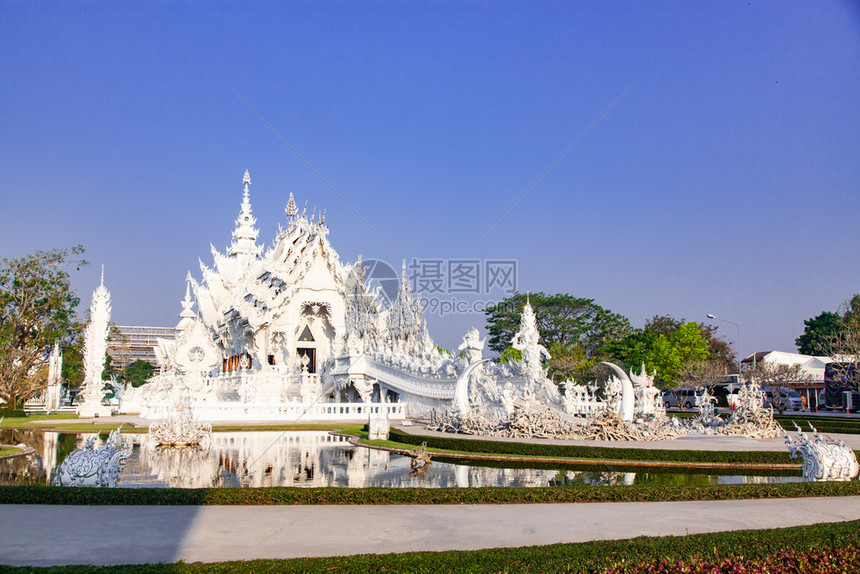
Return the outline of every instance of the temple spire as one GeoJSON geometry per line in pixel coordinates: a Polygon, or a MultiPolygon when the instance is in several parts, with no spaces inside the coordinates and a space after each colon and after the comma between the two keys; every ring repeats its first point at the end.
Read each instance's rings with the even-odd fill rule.
{"type": "Polygon", "coordinates": [[[178,331],[186,329],[192,325],[196,315],[192,309],[194,302],[191,296],[191,286],[192,278],[189,270],[186,279],[186,290],[184,299],[182,302],[181,300],[182,310],[179,315],[181,320],[177,326],[178,331]]]}
{"type": "Polygon", "coordinates": [[[292,192],[290,192],[289,200],[285,210],[287,215],[291,220],[295,218],[297,214],[297,207],[295,203],[294,196],[292,192]]]}
{"type": "Polygon", "coordinates": [[[232,234],[233,242],[228,250],[228,254],[235,257],[241,254],[248,255],[259,256],[262,248],[256,245],[256,240],[258,235],[258,231],[254,226],[256,220],[252,214],[249,192],[249,188],[251,181],[248,169],[246,169],[243,179],[244,188],[243,193],[243,199],[240,210],[240,214],[236,221],[236,227],[232,234]]]}

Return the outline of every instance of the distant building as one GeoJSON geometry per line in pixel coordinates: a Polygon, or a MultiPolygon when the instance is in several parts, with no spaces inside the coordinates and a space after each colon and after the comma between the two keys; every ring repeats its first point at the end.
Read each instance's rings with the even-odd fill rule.
{"type": "Polygon", "coordinates": [[[805,355],[796,353],[777,351],[767,351],[765,352],[758,352],[748,356],[742,360],[742,367],[747,368],[757,363],[768,363],[782,365],[800,365],[801,371],[809,376],[812,383],[817,383],[823,387],[825,366],[833,360],[829,357],[805,355]]]}
{"type": "Polygon", "coordinates": [[[786,384],[791,388],[798,391],[806,399],[809,406],[817,409],[819,404],[819,392],[824,389],[825,371],[826,365],[832,361],[831,357],[805,355],[796,353],[779,351],[766,351],[752,354],[742,360],[742,366],[745,370],[758,363],[768,363],[787,366],[800,365],[801,372],[809,377],[808,381],[786,384]]]}
{"type": "Polygon", "coordinates": [[[158,363],[154,349],[158,344],[157,339],[173,340],[175,336],[175,327],[122,326],[116,326],[123,337],[111,337],[108,346],[108,354],[112,357],[112,367],[120,369],[138,360],[147,361],[156,367],[158,363]]]}

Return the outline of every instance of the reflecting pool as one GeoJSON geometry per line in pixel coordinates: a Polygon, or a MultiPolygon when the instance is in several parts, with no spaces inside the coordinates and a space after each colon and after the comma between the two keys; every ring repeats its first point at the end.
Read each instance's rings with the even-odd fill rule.
{"type": "MultiPolygon", "coordinates": [[[[761,482],[769,483],[801,481],[800,471],[783,476],[691,473],[684,470],[663,468],[633,469],[626,467],[516,463],[510,464],[435,460],[427,467],[414,472],[409,457],[351,445],[346,438],[331,435],[324,431],[214,432],[211,448],[207,450],[191,447],[150,447],[139,444],[144,435],[123,435],[125,439],[135,441],[133,453],[119,476],[119,487],[168,487],[177,488],[289,486],[306,487],[425,487],[429,488],[497,486],[533,487],[575,485],[680,485],[761,482]]],[[[82,448],[88,435],[30,431],[4,430],[0,432],[0,444],[25,443],[37,451],[31,456],[0,460],[0,484],[46,484],[65,457],[76,448],[82,448]]],[[[103,444],[105,433],[96,446],[103,444]]]]}

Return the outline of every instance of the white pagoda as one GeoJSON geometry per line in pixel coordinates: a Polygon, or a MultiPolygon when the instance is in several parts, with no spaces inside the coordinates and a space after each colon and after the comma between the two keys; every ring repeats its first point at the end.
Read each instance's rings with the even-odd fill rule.
{"type": "Polygon", "coordinates": [[[523,360],[500,365],[483,359],[484,342],[475,329],[466,334],[458,356],[439,352],[428,334],[419,303],[415,300],[404,268],[397,294],[387,306],[377,291],[368,287],[362,262],[343,264],[330,244],[324,214],[298,212],[292,193],[286,207],[286,227],[281,226],[270,249],[259,245],[250,199],[250,175],[245,171],[242,202],[230,245],[223,254],[212,246],[213,266],[200,264],[202,280],[196,281],[189,272],[175,340],[160,340],[155,352],[161,369],[145,386],[124,389],[121,410],[152,418],[166,418],[174,402],[181,397],[199,420],[308,420],[425,417],[450,411],[469,413],[473,403],[482,412],[510,413],[514,405],[540,404],[558,411],[581,412],[579,405],[572,409],[546,375],[531,306],[524,310],[523,323],[512,344],[523,353],[523,360]]]}

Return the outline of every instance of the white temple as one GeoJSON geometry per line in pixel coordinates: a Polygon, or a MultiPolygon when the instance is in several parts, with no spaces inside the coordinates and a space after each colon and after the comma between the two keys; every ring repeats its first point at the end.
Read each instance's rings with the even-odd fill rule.
{"type": "Polygon", "coordinates": [[[189,275],[175,341],[160,340],[156,352],[161,371],[147,385],[124,391],[122,410],[151,418],[163,418],[173,401],[171,394],[187,394],[196,417],[208,420],[307,418],[311,419],[362,418],[381,410],[391,418],[420,415],[450,407],[456,381],[468,361],[437,352],[422,320],[422,309],[413,297],[405,272],[396,299],[385,309],[376,290],[369,290],[361,263],[343,264],[329,242],[324,214],[298,212],[292,193],[286,206],[287,226],[280,228],[272,246],[265,250],[259,243],[250,201],[250,175],[245,171],[242,202],[230,245],[224,254],[212,247],[213,266],[201,265],[202,282],[189,275]]]}
{"type": "MultiPolygon", "coordinates": [[[[404,268],[396,298],[389,305],[367,283],[362,262],[343,264],[329,242],[325,214],[298,212],[292,192],[286,207],[286,227],[280,226],[271,248],[260,246],[250,200],[250,175],[245,171],[242,202],[230,245],[223,254],[212,246],[213,266],[200,263],[202,281],[195,280],[189,272],[175,340],[160,340],[156,352],[160,367],[158,374],[142,387],[122,389],[121,412],[138,412],[147,419],[167,418],[177,400],[188,407],[197,420],[298,420],[365,419],[387,427],[389,421],[407,417],[431,419],[430,429],[504,436],[545,436],[618,440],[660,440],[693,431],[725,434],[754,432],[770,437],[778,426],[757,405],[743,421],[737,412],[730,422],[703,416],[684,426],[666,417],[653,374],[626,372],[607,362],[609,377],[599,397],[596,384],[585,386],[562,381],[561,388],[547,377],[543,362],[550,355],[541,344],[533,309],[527,301],[511,344],[523,357],[504,365],[483,359],[484,342],[475,328],[465,334],[458,357],[438,350],[430,337],[404,268]]],[[[102,311],[97,312],[94,294],[92,329],[101,329],[102,311]]],[[[88,362],[87,381],[95,377],[88,362]]]]}

